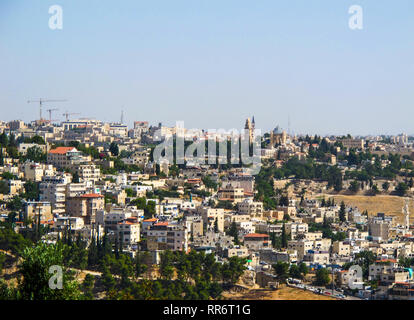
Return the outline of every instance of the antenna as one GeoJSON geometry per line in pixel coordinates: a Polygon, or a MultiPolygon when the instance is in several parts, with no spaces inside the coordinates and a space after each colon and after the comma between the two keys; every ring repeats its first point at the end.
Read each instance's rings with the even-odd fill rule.
{"type": "Polygon", "coordinates": [[[123,124],[124,122],[124,112],[122,109],[121,114],[121,120],[120,124],[123,124]]]}
{"type": "Polygon", "coordinates": [[[290,135],[290,116],[288,113],[288,135],[290,135]]]}

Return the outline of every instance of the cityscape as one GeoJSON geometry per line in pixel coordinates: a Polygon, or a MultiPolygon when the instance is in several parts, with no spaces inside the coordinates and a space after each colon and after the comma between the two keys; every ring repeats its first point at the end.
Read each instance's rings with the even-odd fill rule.
{"type": "Polygon", "coordinates": [[[121,122],[109,123],[91,119],[72,119],[56,123],[44,118],[27,123],[20,120],[0,123],[0,169],[2,298],[67,299],[273,299],[412,300],[413,294],[414,235],[410,213],[414,188],[414,138],[405,134],[394,136],[304,136],[290,135],[278,126],[258,137],[254,116],[246,119],[239,134],[218,129],[214,135],[206,130],[187,130],[180,125],[169,127],[137,120],[132,129],[121,122]],[[239,151],[244,140],[260,154],[260,169],[251,173],[252,165],[234,160],[231,146],[236,143],[239,151]],[[172,137],[172,159],[156,155],[156,149],[172,137]],[[185,144],[184,158],[180,162],[178,147],[180,136],[185,144]],[[50,283],[50,267],[56,279],[50,283]],[[216,146],[214,153],[210,152],[211,145],[216,146]],[[58,282],[59,271],[63,278],[58,282]]]}
{"type": "Polygon", "coordinates": [[[310,309],[318,302],[368,305],[374,301],[414,301],[414,190],[413,69],[413,1],[401,0],[387,7],[374,0],[305,1],[301,0],[225,1],[104,1],[48,0],[37,2],[4,0],[0,4],[0,199],[0,299],[8,308],[11,301],[122,301],[133,300],[135,311],[147,308],[163,319],[208,316],[226,317],[235,315],[258,319],[258,312],[268,312],[260,303],[267,303],[270,312],[287,301],[311,301],[310,309]]]}

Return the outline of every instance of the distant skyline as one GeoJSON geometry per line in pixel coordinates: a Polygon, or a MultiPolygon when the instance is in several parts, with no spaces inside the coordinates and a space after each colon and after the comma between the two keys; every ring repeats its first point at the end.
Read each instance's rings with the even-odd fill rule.
{"type": "Polygon", "coordinates": [[[28,122],[38,118],[38,106],[26,101],[39,98],[68,99],[66,103],[46,104],[42,115],[47,118],[46,107],[60,108],[53,118],[62,120],[65,111],[82,113],[79,117],[119,122],[123,109],[125,122],[130,126],[136,121],[146,121],[173,126],[176,121],[184,121],[186,128],[243,128],[245,119],[254,115],[257,128],[268,132],[278,125],[287,130],[289,116],[291,132],[307,134],[397,135],[403,132],[413,135],[414,101],[414,2],[410,0],[385,1],[371,0],[294,0],[288,1],[266,0],[256,1],[236,0],[159,0],[152,1],[130,0],[113,1],[105,0],[45,0],[39,1],[1,0],[0,8],[0,120],[8,121],[18,119],[28,122]],[[63,7],[63,30],[51,30],[48,25],[50,15],[48,11],[53,4],[63,7]],[[350,30],[348,8],[359,4],[363,9],[363,30],[350,30]]]}

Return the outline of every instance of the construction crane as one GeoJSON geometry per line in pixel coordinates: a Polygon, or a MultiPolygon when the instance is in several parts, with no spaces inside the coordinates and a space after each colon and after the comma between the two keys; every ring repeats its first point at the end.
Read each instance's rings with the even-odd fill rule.
{"type": "MultiPolygon", "coordinates": [[[[57,111],[60,109],[56,108],[52,108],[54,109],[49,109],[45,110],[49,113],[49,120],[51,124],[52,121],[52,113],[53,111],[57,111]]],[[[53,121],[55,121],[54,119],[53,121]]]]}
{"type": "Polygon", "coordinates": [[[68,113],[66,110],[66,113],[62,113],[64,114],[62,115],[66,117],[66,121],[69,121],[69,116],[74,115],[80,115],[80,113],[68,113]]]}
{"type": "Polygon", "coordinates": [[[37,100],[28,100],[28,103],[39,103],[39,111],[40,119],[38,120],[43,120],[42,115],[42,104],[45,102],[64,102],[68,100],[60,99],[62,100],[58,100],[44,99],[41,98],[37,100]]]}

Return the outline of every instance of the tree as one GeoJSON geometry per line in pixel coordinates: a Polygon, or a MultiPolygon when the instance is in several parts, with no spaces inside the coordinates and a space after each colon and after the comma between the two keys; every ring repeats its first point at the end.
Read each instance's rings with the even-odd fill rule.
{"type": "Polygon", "coordinates": [[[39,144],[40,145],[44,145],[46,144],[44,139],[40,136],[36,135],[31,138],[30,137],[29,143],[39,144]]]}
{"type": "Polygon", "coordinates": [[[75,300],[79,298],[80,294],[77,282],[72,280],[71,276],[66,270],[64,265],[63,252],[64,248],[62,244],[48,245],[44,243],[40,243],[33,247],[26,247],[22,254],[22,262],[19,268],[20,273],[24,276],[19,286],[19,292],[22,298],[26,300],[75,300]],[[52,266],[60,267],[62,271],[62,289],[51,289],[50,282],[54,283],[51,278],[55,274],[50,272],[52,266]]]}
{"type": "Polygon", "coordinates": [[[341,222],[345,222],[346,220],[346,209],[345,204],[342,200],[340,207],[339,214],[339,219],[341,222]]]}
{"type": "Polygon", "coordinates": [[[396,190],[397,195],[402,196],[403,196],[407,193],[408,189],[407,183],[406,185],[404,182],[400,182],[397,186],[395,190],[396,190]]]}
{"type": "Polygon", "coordinates": [[[18,295],[17,291],[13,288],[9,288],[9,287],[5,281],[5,280],[0,278],[0,301],[3,300],[17,300],[18,296],[18,295]]]}
{"type": "Polygon", "coordinates": [[[278,261],[277,263],[272,266],[275,272],[278,277],[279,278],[284,281],[289,275],[289,264],[285,262],[278,261]]]}
{"type": "Polygon", "coordinates": [[[217,183],[216,183],[212,180],[210,176],[207,175],[202,178],[202,181],[207,189],[212,189],[216,190],[217,188],[217,183]]]}
{"type": "Polygon", "coordinates": [[[390,183],[386,181],[386,183],[385,181],[382,185],[382,187],[384,191],[388,191],[389,187],[390,187],[390,183]]]}
{"type": "Polygon", "coordinates": [[[113,142],[110,144],[109,151],[110,151],[112,155],[117,156],[119,155],[119,148],[117,143],[113,142]]]}
{"type": "Polygon", "coordinates": [[[329,271],[325,268],[321,268],[316,271],[316,275],[315,284],[319,286],[324,286],[328,285],[331,281],[329,275],[329,271]]]}
{"type": "Polygon", "coordinates": [[[299,270],[303,276],[306,276],[307,275],[309,271],[307,266],[306,264],[302,262],[299,266],[299,270]]]}
{"type": "Polygon", "coordinates": [[[74,183],[78,183],[80,182],[80,178],[78,172],[74,172],[73,175],[72,182],[74,183]]]}
{"type": "Polygon", "coordinates": [[[292,264],[290,267],[289,272],[290,277],[298,279],[301,279],[302,277],[302,275],[299,268],[296,264],[292,264]]]}
{"type": "Polygon", "coordinates": [[[5,180],[0,180],[0,194],[8,194],[9,192],[9,186],[7,181],[5,180]]]}
{"type": "Polygon", "coordinates": [[[32,200],[38,200],[39,198],[39,187],[38,183],[30,181],[26,181],[24,185],[25,193],[24,195],[23,195],[25,199],[32,200]]]}
{"type": "Polygon", "coordinates": [[[357,265],[361,266],[363,273],[363,278],[367,278],[369,274],[369,265],[373,264],[376,260],[376,256],[373,252],[366,250],[360,252],[355,255],[354,261],[347,264],[344,264],[343,268],[348,270],[351,265],[357,265]]]}
{"type": "Polygon", "coordinates": [[[92,274],[87,274],[84,279],[83,283],[82,284],[82,289],[84,294],[84,298],[87,300],[91,300],[94,298],[93,293],[93,291],[95,280],[94,276],[90,275],[92,274]]]}
{"type": "Polygon", "coordinates": [[[283,223],[282,229],[281,242],[282,248],[287,248],[288,244],[288,242],[287,237],[285,224],[283,223]]]}
{"type": "Polygon", "coordinates": [[[102,278],[102,282],[104,286],[106,291],[110,292],[110,291],[114,290],[116,283],[116,281],[112,275],[110,271],[108,266],[104,265],[103,269],[102,278]]]}
{"type": "Polygon", "coordinates": [[[5,132],[3,132],[0,136],[0,146],[3,147],[7,147],[9,142],[9,141],[8,137],[5,132]]]}
{"type": "Polygon", "coordinates": [[[237,246],[239,244],[238,233],[237,225],[235,221],[233,221],[228,232],[228,234],[234,238],[234,242],[237,246]]]}
{"type": "Polygon", "coordinates": [[[354,180],[350,183],[349,190],[355,193],[357,193],[358,192],[360,188],[360,183],[359,185],[358,181],[354,180]]]}
{"type": "Polygon", "coordinates": [[[27,149],[26,158],[27,159],[36,162],[42,162],[46,161],[46,155],[38,146],[34,146],[27,149]]]}
{"type": "Polygon", "coordinates": [[[6,260],[6,255],[2,253],[0,253],[0,275],[2,274],[4,266],[4,264],[6,260]]]}
{"type": "Polygon", "coordinates": [[[377,184],[373,184],[371,188],[371,193],[374,195],[376,195],[380,192],[378,188],[377,184]]]}
{"type": "Polygon", "coordinates": [[[165,279],[170,279],[172,276],[174,272],[173,263],[173,254],[170,250],[166,250],[161,256],[160,268],[160,272],[161,276],[165,279]]]}
{"type": "Polygon", "coordinates": [[[238,283],[237,282],[246,269],[246,259],[237,257],[238,256],[234,256],[230,258],[229,258],[227,263],[224,263],[222,269],[223,267],[222,272],[223,280],[224,280],[232,284],[238,283]]]}
{"type": "Polygon", "coordinates": [[[148,253],[146,252],[144,253],[138,252],[136,255],[134,263],[135,265],[135,276],[138,277],[142,274],[146,272],[148,268],[148,266],[144,263],[146,255],[148,255],[148,253]]]}

